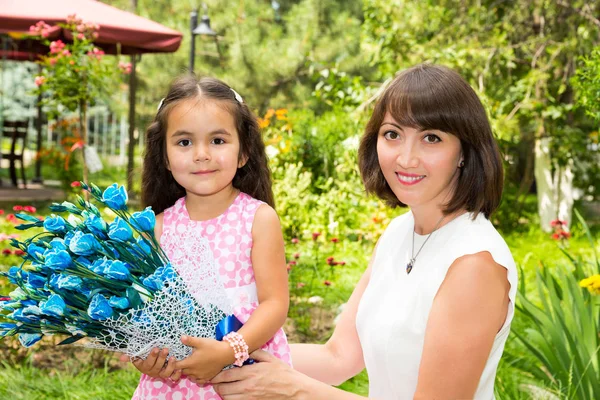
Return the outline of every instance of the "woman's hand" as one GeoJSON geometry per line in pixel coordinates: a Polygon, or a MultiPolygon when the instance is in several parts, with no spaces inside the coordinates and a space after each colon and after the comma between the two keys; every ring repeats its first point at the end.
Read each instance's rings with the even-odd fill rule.
{"type": "Polygon", "coordinates": [[[182,343],[193,348],[192,354],[185,359],[175,363],[174,367],[179,370],[190,380],[200,385],[207,383],[212,378],[220,372],[225,366],[229,365],[235,361],[234,352],[228,342],[211,339],[193,337],[189,336],[182,336],[182,343]]]}
{"type": "Polygon", "coordinates": [[[221,397],[226,400],[257,399],[279,399],[284,398],[289,399],[300,398],[303,382],[306,377],[272,355],[262,350],[257,350],[249,356],[258,363],[251,365],[229,369],[218,374],[211,382],[214,388],[221,397]]]}
{"type": "MultiPolygon", "coordinates": [[[[146,359],[141,359],[137,358],[132,361],[132,364],[141,372],[153,378],[169,379],[174,382],[178,382],[181,377],[181,370],[175,370],[175,364],[176,360],[175,357],[170,357],[167,363],[165,364],[169,353],[168,349],[153,348],[146,359]]],[[[126,362],[130,360],[128,355],[124,354],[120,356],[120,361],[126,362]]]]}

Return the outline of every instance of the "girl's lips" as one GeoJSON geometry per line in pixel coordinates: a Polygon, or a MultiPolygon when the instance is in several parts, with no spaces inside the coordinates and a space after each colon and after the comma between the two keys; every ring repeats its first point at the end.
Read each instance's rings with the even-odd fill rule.
{"type": "Polygon", "coordinates": [[[201,171],[193,172],[194,175],[205,175],[210,174],[214,172],[216,172],[212,170],[210,171],[201,171]]]}
{"type": "Polygon", "coordinates": [[[402,173],[397,172],[396,175],[398,179],[398,180],[401,184],[409,186],[417,184],[425,178],[425,175],[408,174],[402,173]]]}

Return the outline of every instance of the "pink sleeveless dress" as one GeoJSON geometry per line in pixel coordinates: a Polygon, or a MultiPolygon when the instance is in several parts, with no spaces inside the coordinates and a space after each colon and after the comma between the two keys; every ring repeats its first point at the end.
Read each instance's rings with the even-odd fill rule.
{"type": "MultiPolygon", "coordinates": [[[[199,230],[201,235],[208,240],[215,260],[219,268],[219,275],[234,309],[234,315],[244,324],[258,306],[257,290],[251,260],[252,238],[252,227],[255,214],[262,202],[246,194],[241,192],[227,210],[216,218],[205,221],[191,221],[185,205],[185,197],[181,198],[171,207],[164,211],[163,230],[160,240],[161,246],[171,260],[176,259],[188,238],[186,234],[189,230],[199,230]]],[[[132,399],[141,400],[185,399],[192,400],[212,400],[221,398],[213,389],[211,385],[198,385],[185,378],[176,383],[143,374],[132,399]]],[[[280,328],[273,338],[265,344],[262,348],[291,365],[291,356],[285,333],[280,328]]],[[[176,270],[178,265],[173,265],[176,270]]]]}

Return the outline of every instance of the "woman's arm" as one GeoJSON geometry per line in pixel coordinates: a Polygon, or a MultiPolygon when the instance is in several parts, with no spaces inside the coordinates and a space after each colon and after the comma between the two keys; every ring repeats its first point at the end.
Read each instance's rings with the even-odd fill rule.
{"type": "Polygon", "coordinates": [[[354,400],[365,399],[364,397],[343,391],[311,378],[292,368],[270,354],[259,350],[251,355],[258,363],[240,368],[233,368],[222,372],[210,381],[213,387],[224,400],[265,400],[286,399],[309,400],[354,400]]]}
{"type": "Polygon", "coordinates": [[[364,360],[362,350],[356,329],[356,316],[359,304],[370,278],[373,256],[367,269],[359,281],[342,313],[331,338],[324,345],[312,344],[292,344],[292,359],[295,369],[319,381],[332,385],[338,385],[357,374],[364,369],[364,360]]]}
{"type": "Polygon", "coordinates": [[[506,320],[509,300],[508,296],[509,286],[506,269],[495,262],[489,252],[482,252],[472,255],[464,256],[456,260],[450,268],[435,298],[428,319],[415,399],[442,399],[473,398],[496,335],[506,320]]]}

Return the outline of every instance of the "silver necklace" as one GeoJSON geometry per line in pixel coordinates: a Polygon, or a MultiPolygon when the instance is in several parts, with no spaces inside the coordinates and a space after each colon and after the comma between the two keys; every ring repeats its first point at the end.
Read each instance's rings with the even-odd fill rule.
{"type": "Polygon", "coordinates": [[[439,226],[444,219],[445,215],[440,218],[434,229],[427,237],[417,252],[415,256],[414,251],[415,232],[413,227],[412,238],[412,244],[411,257],[407,265],[406,266],[406,273],[409,274],[412,270],[418,256],[423,248],[434,232],[436,232],[439,226]]]}

